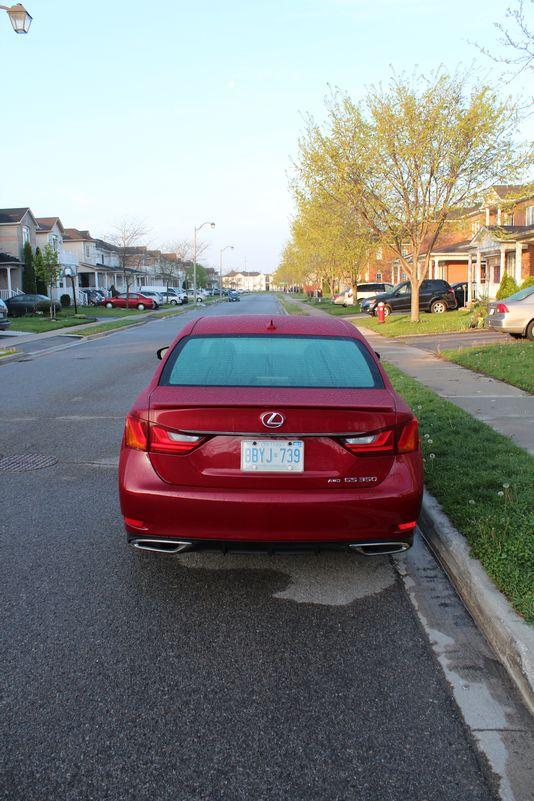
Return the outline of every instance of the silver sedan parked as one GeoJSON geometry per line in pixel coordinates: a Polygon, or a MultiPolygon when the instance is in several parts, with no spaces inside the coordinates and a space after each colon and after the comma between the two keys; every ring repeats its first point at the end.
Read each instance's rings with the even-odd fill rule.
{"type": "Polygon", "coordinates": [[[489,304],[489,313],[487,319],[487,327],[510,334],[517,338],[525,337],[534,341],[534,286],[530,286],[515,293],[509,297],[499,301],[494,301],[489,304]]]}

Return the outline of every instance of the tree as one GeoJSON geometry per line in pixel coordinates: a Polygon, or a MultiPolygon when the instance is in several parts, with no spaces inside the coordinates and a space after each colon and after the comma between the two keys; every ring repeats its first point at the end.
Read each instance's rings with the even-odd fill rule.
{"type": "Polygon", "coordinates": [[[516,75],[525,70],[534,71],[534,24],[526,18],[534,10],[534,0],[519,0],[514,7],[508,7],[506,11],[506,22],[498,22],[494,24],[500,34],[498,42],[503,51],[495,53],[494,48],[490,49],[477,45],[479,50],[494,61],[511,67],[516,75]]]}
{"type": "MultiPolygon", "coordinates": [[[[197,263],[197,287],[200,288],[205,287],[207,278],[206,268],[202,265],[197,263]]],[[[188,289],[193,286],[194,276],[193,278],[194,270],[194,265],[190,262],[185,269],[185,276],[188,289]]]]}
{"type": "MultiPolygon", "coordinates": [[[[38,279],[48,288],[50,297],[52,296],[52,289],[57,286],[57,282],[61,273],[61,267],[59,263],[57,251],[48,243],[43,251],[37,250],[34,261],[35,273],[38,279]]],[[[50,307],[50,314],[51,318],[55,318],[55,306],[53,302],[50,307]]]]}
{"type": "MultiPolygon", "coordinates": [[[[185,277],[187,289],[193,282],[193,249],[193,240],[185,239],[171,240],[165,244],[166,251],[173,253],[181,264],[185,277]]],[[[204,286],[206,277],[203,266],[199,264],[199,260],[209,247],[208,243],[197,239],[197,286],[204,286]],[[201,284],[201,275],[203,282],[201,284]]]]}
{"type": "Polygon", "coordinates": [[[126,288],[127,306],[131,287],[135,282],[135,271],[139,269],[146,252],[145,242],[148,231],[142,221],[130,218],[125,218],[114,226],[113,230],[107,237],[108,241],[117,248],[123,281],[126,288]]]}
{"type": "Polygon", "coordinates": [[[24,266],[22,281],[22,288],[24,293],[29,294],[34,294],[37,292],[36,277],[34,267],[34,258],[32,248],[30,243],[28,240],[24,246],[23,250],[24,266]]]}
{"type": "Polygon", "coordinates": [[[522,177],[528,164],[532,164],[532,149],[515,144],[517,112],[508,102],[500,101],[489,86],[478,86],[470,90],[467,75],[450,76],[439,71],[428,78],[417,76],[410,78],[393,76],[388,86],[372,88],[360,104],[336,90],[327,103],[328,121],[323,129],[310,118],[304,138],[300,141],[296,177],[300,191],[309,197],[319,192],[342,208],[351,209],[356,219],[366,225],[374,242],[388,247],[399,260],[411,283],[412,321],[419,321],[419,288],[428,271],[431,253],[446,223],[464,207],[474,203],[483,189],[495,183],[513,183],[522,177]]]}

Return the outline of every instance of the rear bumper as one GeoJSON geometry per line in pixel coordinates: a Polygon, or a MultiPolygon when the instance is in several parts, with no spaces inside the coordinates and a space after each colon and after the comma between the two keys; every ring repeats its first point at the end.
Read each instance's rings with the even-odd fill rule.
{"type": "Polygon", "coordinates": [[[173,486],[162,481],[155,472],[146,453],[124,448],[121,457],[119,482],[122,515],[136,525],[125,524],[129,537],[150,537],[237,542],[290,543],[348,543],[386,541],[406,541],[413,532],[400,530],[398,525],[417,520],[421,508],[423,481],[420,453],[408,454],[396,458],[392,469],[384,481],[372,488],[347,489],[333,486],[320,490],[298,492],[291,490],[272,491],[220,490],[173,486]]]}
{"type": "Polygon", "coordinates": [[[486,328],[491,329],[505,333],[511,333],[524,334],[524,324],[513,323],[504,316],[491,315],[486,318],[486,328]]]}

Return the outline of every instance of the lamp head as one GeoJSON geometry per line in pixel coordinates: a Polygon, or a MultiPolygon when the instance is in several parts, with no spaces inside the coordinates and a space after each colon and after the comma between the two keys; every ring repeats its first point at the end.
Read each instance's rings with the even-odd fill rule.
{"type": "Polygon", "coordinates": [[[14,30],[18,34],[24,34],[28,33],[32,21],[32,17],[26,10],[23,5],[19,3],[6,10],[14,30]]]}

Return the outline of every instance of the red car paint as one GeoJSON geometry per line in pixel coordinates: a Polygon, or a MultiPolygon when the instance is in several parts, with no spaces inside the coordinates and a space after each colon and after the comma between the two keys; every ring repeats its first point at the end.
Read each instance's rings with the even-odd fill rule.
{"type": "Polygon", "coordinates": [[[155,307],[154,299],[137,292],[131,292],[126,298],[126,293],[122,293],[118,296],[105,298],[100,305],[106,306],[110,305],[115,308],[136,308],[141,304],[147,309],[151,309],[155,307]]]}
{"type": "Polygon", "coordinates": [[[409,543],[420,510],[423,488],[423,473],[416,419],[405,402],[393,389],[376,355],[354,325],[338,319],[253,315],[198,318],[186,324],[168,350],[147,388],[139,395],[130,412],[121,450],[119,473],[121,507],[129,540],[157,538],[164,540],[297,544],[409,543]],[[264,335],[275,337],[290,335],[351,338],[365,345],[382,378],[383,388],[353,389],[257,386],[161,386],[160,378],[173,349],[187,336],[264,335]],[[304,473],[242,472],[240,465],[241,440],[255,436],[262,439],[295,437],[304,440],[304,473]],[[285,421],[275,431],[267,429],[260,418],[267,412],[280,413],[285,421]],[[361,435],[376,434],[373,446],[363,446],[352,435],[361,435]]]}

